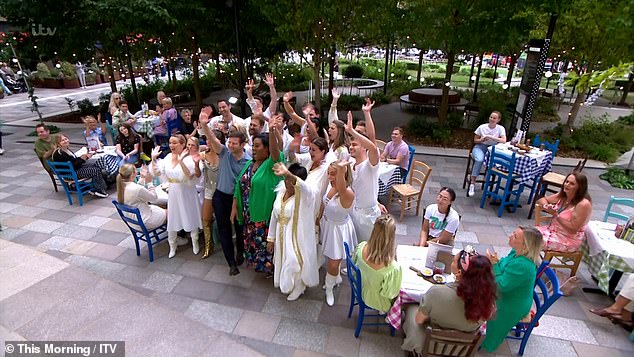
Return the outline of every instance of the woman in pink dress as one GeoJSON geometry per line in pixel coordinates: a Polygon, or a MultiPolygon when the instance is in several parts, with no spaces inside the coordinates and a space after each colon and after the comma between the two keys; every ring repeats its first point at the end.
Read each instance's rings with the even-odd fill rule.
{"type": "Polygon", "coordinates": [[[592,209],[591,199],[587,191],[588,184],[586,176],[582,173],[578,172],[572,172],[566,178],[560,192],[542,198],[537,201],[544,211],[554,215],[550,225],[537,227],[541,232],[544,238],[545,243],[544,250],[550,250],[566,252],[573,252],[578,251],[585,237],[585,229],[591,215],[592,209]]]}

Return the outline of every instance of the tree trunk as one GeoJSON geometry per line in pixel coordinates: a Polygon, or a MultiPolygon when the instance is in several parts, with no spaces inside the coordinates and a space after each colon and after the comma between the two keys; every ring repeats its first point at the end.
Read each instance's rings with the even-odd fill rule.
{"type": "Polygon", "coordinates": [[[472,86],[472,82],[473,82],[471,78],[473,77],[476,56],[474,55],[472,59],[472,60],[469,77],[468,82],[468,87],[471,88],[472,86]]]}
{"type": "Polygon", "coordinates": [[[221,78],[221,71],[220,73],[221,67],[219,61],[219,53],[215,53],[214,55],[214,59],[216,72],[216,81],[219,81],[221,78]]]}
{"type": "Polygon", "coordinates": [[[390,38],[388,38],[387,42],[385,58],[384,75],[384,88],[383,90],[384,94],[387,94],[388,84],[389,79],[388,75],[389,65],[390,43],[390,38]]]}
{"type": "Polygon", "coordinates": [[[129,70],[129,74],[134,97],[136,101],[136,107],[135,107],[133,112],[136,112],[139,108],[140,110],[140,102],[137,89],[134,73],[134,69],[132,63],[132,57],[129,49],[129,45],[125,36],[123,40],[124,40],[127,58],[127,65],[129,70]]]}
{"type": "Polygon", "coordinates": [[[334,73],[335,61],[336,51],[335,46],[333,46],[329,57],[329,62],[330,74],[328,82],[328,97],[329,103],[332,103],[332,91],[334,84],[334,73]]]}
{"type": "Polygon", "coordinates": [[[202,107],[202,95],[200,85],[199,62],[198,46],[195,34],[193,37],[192,43],[194,51],[192,56],[193,78],[192,77],[195,98],[196,102],[196,107],[195,112],[199,112],[202,107]]]}
{"type": "Polygon", "coordinates": [[[492,80],[492,84],[495,84],[495,82],[497,75],[497,70],[499,62],[499,52],[496,57],[495,65],[494,70],[493,78],[492,80]]]}
{"type": "Polygon", "coordinates": [[[316,47],[313,60],[314,62],[313,68],[314,72],[315,83],[314,87],[315,91],[315,97],[314,102],[315,100],[316,111],[321,114],[321,85],[320,86],[321,81],[320,77],[321,61],[321,49],[316,47]]]}
{"type": "Polygon", "coordinates": [[[477,71],[475,84],[474,89],[472,102],[477,102],[477,94],[481,72],[481,71],[483,60],[484,53],[481,56],[481,59],[478,65],[478,69],[477,71]]]}
{"type": "MultiPolygon", "coordinates": [[[[568,116],[566,125],[570,134],[573,127],[581,105],[586,99],[586,93],[589,87],[589,81],[587,81],[583,88],[580,88],[574,103],[570,111],[570,115],[568,116]]],[[[588,61],[589,63],[587,67],[585,75],[590,76],[593,70],[593,65],[592,61],[588,61]]]]}
{"type": "Polygon", "coordinates": [[[114,76],[114,72],[111,61],[106,67],[107,72],[109,76],[109,80],[112,92],[116,92],[117,90],[116,82],[114,76]]]}
{"type": "Polygon", "coordinates": [[[420,83],[421,79],[422,67],[423,57],[423,53],[421,48],[419,54],[419,59],[417,75],[417,82],[420,83]]]}
{"type": "Polygon", "coordinates": [[[449,50],[447,55],[448,61],[446,69],[444,82],[442,88],[442,95],[441,104],[438,115],[439,117],[439,124],[443,125],[446,123],[448,111],[448,96],[450,87],[445,84],[450,82],[453,70],[453,66],[455,61],[455,54],[454,50],[449,50]]]}
{"type": "Polygon", "coordinates": [[[630,90],[631,88],[632,90],[632,84],[634,77],[634,72],[630,72],[629,78],[627,83],[624,88],[623,93],[619,102],[618,101],[618,105],[622,106],[626,106],[626,99],[630,90]]]}
{"type": "Polygon", "coordinates": [[[175,92],[176,92],[177,88],[177,84],[175,68],[176,66],[177,60],[176,60],[172,61],[171,69],[172,71],[172,91],[175,92]]]}
{"type": "Polygon", "coordinates": [[[516,65],[517,59],[517,57],[513,55],[511,55],[511,62],[509,66],[509,70],[507,76],[506,82],[508,85],[507,91],[508,90],[510,90],[511,86],[512,79],[514,70],[516,65]]]}

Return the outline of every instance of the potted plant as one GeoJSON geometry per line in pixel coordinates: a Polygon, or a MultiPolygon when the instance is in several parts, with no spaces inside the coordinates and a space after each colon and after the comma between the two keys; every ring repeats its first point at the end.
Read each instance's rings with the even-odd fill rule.
{"type": "Polygon", "coordinates": [[[63,83],[60,77],[61,77],[61,73],[59,69],[57,68],[51,68],[49,69],[47,65],[47,69],[49,70],[48,74],[45,74],[44,81],[44,87],[47,88],[59,89],[63,88],[63,83]]]}
{"type": "Polygon", "coordinates": [[[89,86],[96,84],[96,82],[97,74],[91,69],[89,69],[85,75],[85,77],[86,85],[89,86]]]}
{"type": "Polygon", "coordinates": [[[93,62],[90,67],[89,71],[91,70],[94,72],[95,76],[95,83],[98,84],[104,83],[103,82],[103,72],[96,63],[93,62]]]}
{"type": "Polygon", "coordinates": [[[63,61],[61,64],[61,71],[63,75],[63,80],[64,88],[71,89],[75,89],[81,87],[75,71],[75,66],[67,61],[63,61]]]}

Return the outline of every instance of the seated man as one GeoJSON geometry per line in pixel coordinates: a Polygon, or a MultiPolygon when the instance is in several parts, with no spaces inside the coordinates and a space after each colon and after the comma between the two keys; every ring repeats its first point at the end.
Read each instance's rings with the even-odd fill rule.
{"type": "Polygon", "coordinates": [[[395,127],[392,132],[391,137],[392,141],[387,143],[381,155],[381,161],[386,161],[387,163],[399,166],[401,176],[404,180],[407,175],[409,167],[409,146],[403,139],[404,130],[399,127],[395,127]]]}
{"type": "Polygon", "coordinates": [[[49,169],[46,163],[47,158],[46,153],[50,151],[52,147],[52,143],[55,135],[51,136],[50,131],[45,124],[39,123],[35,128],[38,138],[34,143],[34,147],[38,157],[44,159],[44,164],[47,170],[49,169]]]}
{"type": "Polygon", "coordinates": [[[118,127],[123,123],[127,123],[131,126],[134,126],[136,122],[136,119],[133,114],[129,112],[128,107],[128,102],[122,99],[119,103],[119,110],[116,111],[113,116],[113,120],[112,124],[114,128],[118,130],[118,127]]]}
{"type": "Polygon", "coordinates": [[[85,125],[85,129],[83,132],[85,138],[88,146],[88,148],[96,150],[107,144],[105,135],[106,129],[105,125],[100,119],[100,112],[97,116],[96,120],[94,116],[90,115],[82,119],[85,125]]]}

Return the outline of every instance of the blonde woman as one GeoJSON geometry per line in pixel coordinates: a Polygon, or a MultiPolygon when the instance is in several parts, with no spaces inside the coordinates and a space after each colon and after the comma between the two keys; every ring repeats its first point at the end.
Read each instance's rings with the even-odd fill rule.
{"type": "Polygon", "coordinates": [[[161,153],[160,147],[155,147],[152,151],[152,171],[155,176],[165,175],[170,184],[168,195],[168,221],[167,225],[168,235],[168,240],[170,248],[168,258],[173,258],[176,253],[178,231],[183,230],[189,232],[192,240],[193,253],[197,255],[199,251],[198,238],[198,230],[202,228],[200,207],[198,203],[197,194],[193,178],[198,167],[187,151],[185,136],[177,134],[170,137],[169,142],[170,153],[163,160],[157,161],[161,153]]]}
{"type": "Polygon", "coordinates": [[[139,183],[134,182],[136,175],[136,169],[134,165],[130,164],[125,164],[120,167],[117,179],[117,201],[129,206],[138,208],[141,214],[142,220],[148,230],[151,230],[160,226],[166,222],[167,214],[167,210],[149,203],[156,201],[158,197],[152,184],[152,176],[148,174],[147,167],[143,166],[141,170],[139,183]]]}
{"type": "Polygon", "coordinates": [[[540,254],[543,244],[542,234],[534,227],[519,226],[509,237],[509,245],[512,249],[506,257],[499,259],[496,253],[490,253],[487,249],[487,256],[493,265],[493,270],[497,286],[497,313],[494,319],[488,321],[486,338],[481,346],[489,352],[494,352],[504,340],[508,332],[518,322],[529,313],[533,302],[533,291],[537,267],[540,263],[540,254]]]}
{"type": "Polygon", "coordinates": [[[122,98],[120,93],[116,92],[112,92],[110,99],[108,110],[111,116],[113,116],[119,109],[119,104],[122,98]]]}
{"type": "Polygon", "coordinates": [[[395,240],[396,224],[394,218],[390,215],[381,215],[375,222],[370,238],[367,242],[361,242],[358,247],[353,257],[353,261],[358,267],[361,273],[363,290],[363,300],[369,306],[379,311],[384,312],[389,310],[395,297],[397,296],[400,290],[402,275],[401,267],[396,263],[396,245],[395,240]]]}
{"type": "MultiPolygon", "coordinates": [[[[203,194],[204,198],[202,208],[202,221],[205,244],[204,252],[201,259],[207,258],[213,252],[214,248],[212,229],[214,218],[214,211],[212,201],[218,180],[218,175],[220,163],[220,159],[217,153],[210,147],[204,152],[200,153],[200,156],[203,168],[204,186],[203,194]]],[[[224,143],[225,140],[223,132],[217,130],[213,130],[213,134],[217,137],[220,142],[224,143]]]]}
{"type": "Polygon", "coordinates": [[[345,258],[344,241],[348,244],[351,250],[355,249],[357,241],[356,233],[350,215],[355,196],[354,192],[350,187],[352,181],[351,170],[347,161],[340,161],[331,163],[327,172],[330,185],[322,200],[320,219],[320,235],[323,247],[323,254],[327,259],[327,273],[325,279],[326,301],[329,306],[334,306],[334,294],[333,289],[335,285],[341,282],[339,271],[341,260],[345,258]]]}

